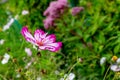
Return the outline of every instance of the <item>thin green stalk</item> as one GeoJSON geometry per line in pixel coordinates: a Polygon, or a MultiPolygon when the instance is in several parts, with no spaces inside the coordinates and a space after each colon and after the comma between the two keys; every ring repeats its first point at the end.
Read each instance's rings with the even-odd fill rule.
{"type": "Polygon", "coordinates": [[[3,79],[3,80],[7,80],[4,76],[0,74],[0,77],[4,78],[3,79]]]}
{"type": "Polygon", "coordinates": [[[64,80],[67,80],[65,79],[69,76],[68,75],[72,70],[78,63],[78,60],[70,69],[68,72],[67,76],[65,76],[64,80]]]}
{"type": "Polygon", "coordinates": [[[112,80],[115,80],[115,75],[117,74],[115,74],[112,80]]]}
{"type": "Polygon", "coordinates": [[[110,68],[110,66],[109,66],[104,76],[103,80],[105,80],[106,77],[110,68]]]}
{"type": "Polygon", "coordinates": [[[24,41],[22,41],[20,49],[21,50],[24,44],[24,41]]]}

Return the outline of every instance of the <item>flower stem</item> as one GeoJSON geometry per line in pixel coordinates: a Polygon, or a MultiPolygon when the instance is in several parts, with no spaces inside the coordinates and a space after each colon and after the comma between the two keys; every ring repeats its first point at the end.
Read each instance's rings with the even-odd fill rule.
{"type": "Polygon", "coordinates": [[[3,79],[3,80],[7,80],[5,77],[0,74],[0,77],[4,78],[3,79]]]}
{"type": "Polygon", "coordinates": [[[68,75],[72,70],[78,63],[78,60],[70,69],[68,72],[67,76],[65,76],[64,80],[67,80],[65,79],[69,76],[68,75]]]}
{"type": "Polygon", "coordinates": [[[103,80],[105,80],[106,77],[110,68],[110,66],[109,66],[104,76],[103,80]]]}

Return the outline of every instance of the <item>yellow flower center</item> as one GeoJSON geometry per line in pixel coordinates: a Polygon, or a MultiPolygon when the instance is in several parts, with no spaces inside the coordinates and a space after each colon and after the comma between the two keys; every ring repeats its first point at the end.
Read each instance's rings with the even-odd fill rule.
{"type": "Polygon", "coordinates": [[[113,56],[112,59],[112,61],[115,61],[119,58],[117,56],[113,56]]]}

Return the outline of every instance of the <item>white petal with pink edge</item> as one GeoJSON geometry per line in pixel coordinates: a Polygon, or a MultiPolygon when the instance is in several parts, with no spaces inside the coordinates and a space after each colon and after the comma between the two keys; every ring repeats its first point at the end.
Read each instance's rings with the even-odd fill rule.
{"type": "Polygon", "coordinates": [[[34,37],[29,33],[31,32],[29,32],[27,27],[23,27],[21,32],[23,36],[24,36],[27,41],[35,45],[36,45],[34,37]]]}
{"type": "Polygon", "coordinates": [[[53,52],[56,52],[57,51],[55,47],[51,46],[39,46],[39,50],[49,50],[53,52]]]}
{"type": "Polygon", "coordinates": [[[49,50],[53,52],[55,52],[59,50],[61,48],[62,44],[61,42],[55,42],[57,43],[53,43],[42,46],[39,46],[39,49],[44,50],[49,50]]]}
{"type": "Polygon", "coordinates": [[[45,44],[52,43],[56,41],[56,36],[54,34],[50,34],[52,35],[49,35],[41,41],[44,43],[45,44]]]}
{"type": "Polygon", "coordinates": [[[45,38],[47,34],[48,33],[46,33],[42,30],[41,29],[37,29],[34,34],[35,39],[39,41],[41,39],[45,38]]]}

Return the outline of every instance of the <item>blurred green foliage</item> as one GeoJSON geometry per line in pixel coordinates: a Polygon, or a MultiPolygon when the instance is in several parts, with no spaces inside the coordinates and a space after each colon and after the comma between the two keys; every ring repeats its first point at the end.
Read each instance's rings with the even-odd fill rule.
{"type": "MultiPolygon", "coordinates": [[[[18,20],[17,20],[12,24],[10,29],[4,32],[0,32],[0,39],[5,39],[5,43],[4,45],[0,45],[0,59],[2,60],[4,53],[6,53],[10,54],[11,58],[9,62],[8,63],[4,65],[0,63],[0,76],[1,80],[5,78],[5,80],[10,80],[8,79],[17,80],[35,80],[36,77],[39,76],[44,80],[57,80],[64,76],[64,74],[72,72],[76,75],[75,80],[103,80],[104,77],[108,68],[111,64],[111,58],[113,55],[120,56],[120,4],[120,0],[78,0],[72,1],[74,0],[69,0],[70,5],[73,6],[82,6],[84,7],[84,11],[80,13],[80,14],[76,16],[72,16],[70,12],[71,8],[68,9],[60,19],[56,20],[56,24],[57,26],[45,31],[51,34],[53,33],[57,36],[57,41],[62,41],[63,43],[62,49],[59,52],[55,53],[47,51],[42,51],[40,52],[41,56],[37,56],[38,51],[32,48],[32,45],[24,40],[20,33],[21,26],[23,26],[28,25],[32,33],[35,29],[40,28],[44,29],[43,24],[43,20],[44,18],[43,13],[45,10],[49,5],[49,3],[54,0],[8,0],[6,3],[0,4],[0,16],[1,14],[0,23],[0,28],[4,28],[3,27],[9,20],[8,16],[15,17],[15,15],[19,15],[18,20]],[[32,49],[32,53],[33,53],[32,57],[28,57],[26,53],[24,51],[25,47],[28,47],[32,49]],[[34,58],[35,60],[29,69],[24,69],[25,65],[32,59],[30,58],[34,58]],[[107,59],[106,65],[100,66],[100,58],[105,56],[107,59]],[[28,10],[29,14],[24,16],[20,14],[24,10],[28,10]],[[21,78],[17,79],[16,76],[17,72],[21,74],[21,78]],[[58,75],[56,75],[55,72],[57,70],[61,73],[58,75]],[[20,73],[19,70],[19,69],[21,69],[20,73]],[[79,60],[82,59],[82,61],[79,60]],[[16,62],[13,61],[16,60],[16,62]]],[[[113,72],[109,70],[109,71],[106,77],[106,80],[111,80],[115,74],[115,72],[113,72]]]]}

